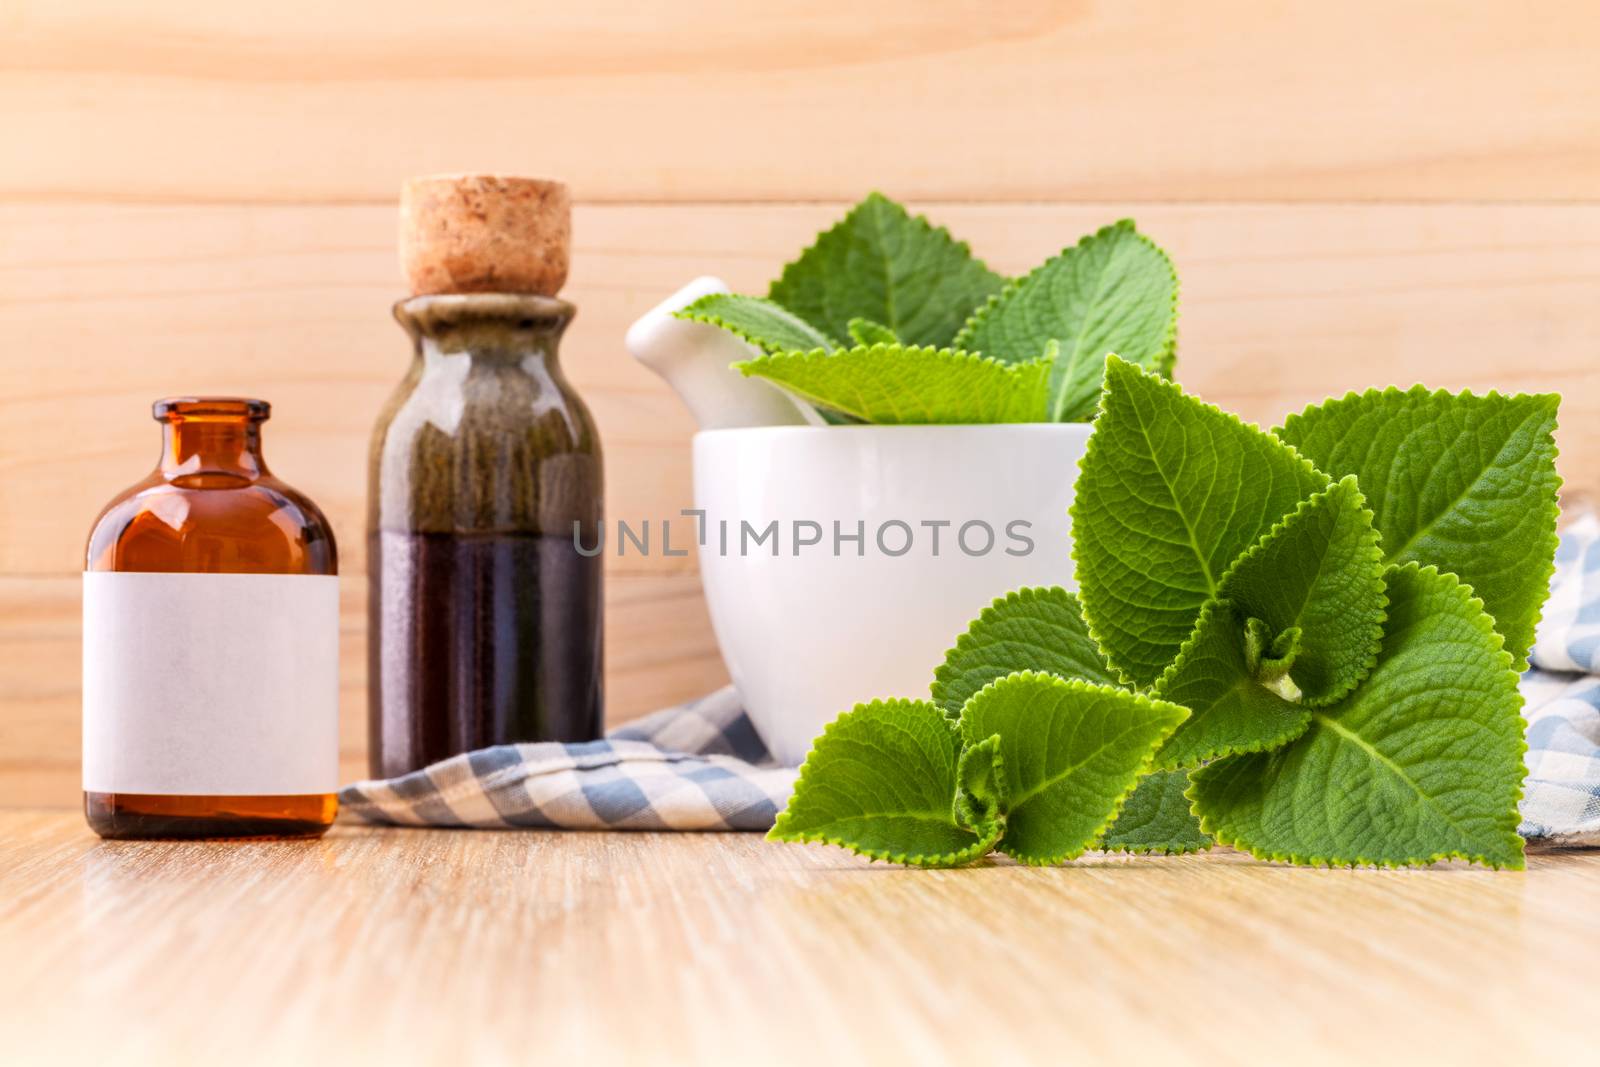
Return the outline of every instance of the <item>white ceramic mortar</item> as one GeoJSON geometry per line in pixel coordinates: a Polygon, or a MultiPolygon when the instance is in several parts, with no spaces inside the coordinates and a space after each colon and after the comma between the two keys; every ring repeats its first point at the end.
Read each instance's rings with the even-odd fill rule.
{"type": "MultiPolygon", "coordinates": [[[[971,620],[996,598],[1020,586],[1074,586],[1068,508],[1090,428],[1087,424],[1009,424],[1005,425],[764,427],[702,431],[694,439],[695,499],[707,527],[699,564],[713,623],[726,663],[758,731],[779,760],[798,764],[827,722],[857,703],[885,697],[927,698],[934,669],[971,620]],[[987,523],[995,541],[989,551],[971,555],[957,542],[960,528],[967,523],[987,523]],[[834,522],[847,535],[864,526],[865,545],[841,539],[835,555],[834,522]],[[775,519],[779,524],[776,556],[770,541],[751,543],[775,519]],[[821,526],[821,544],[798,547],[815,532],[797,521],[821,526]],[[913,534],[910,550],[896,556],[907,536],[892,520],[906,524],[913,534]],[[937,555],[928,523],[942,521],[937,555]],[[723,522],[729,531],[728,549],[722,549],[723,522]],[[753,530],[741,539],[742,522],[753,530]]],[[[970,526],[965,546],[974,553],[986,541],[981,526],[970,526]]]]}

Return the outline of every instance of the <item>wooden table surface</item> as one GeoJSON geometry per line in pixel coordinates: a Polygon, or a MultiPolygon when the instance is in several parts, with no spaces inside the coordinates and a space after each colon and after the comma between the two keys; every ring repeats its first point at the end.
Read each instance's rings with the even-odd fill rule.
{"type": "Polygon", "coordinates": [[[9,1062],[340,1062],[701,1062],[1321,1062],[1438,1059],[1528,1063],[1595,1054],[1593,973],[1600,958],[1600,852],[1540,853],[1518,874],[1453,866],[1404,872],[1295,870],[1225,853],[1179,858],[1089,857],[1059,869],[1029,869],[1003,864],[935,873],[866,864],[836,849],[771,845],[756,835],[413,831],[340,824],[324,841],[308,843],[121,843],[96,840],[73,813],[0,811],[0,1046],[9,1062]]]}

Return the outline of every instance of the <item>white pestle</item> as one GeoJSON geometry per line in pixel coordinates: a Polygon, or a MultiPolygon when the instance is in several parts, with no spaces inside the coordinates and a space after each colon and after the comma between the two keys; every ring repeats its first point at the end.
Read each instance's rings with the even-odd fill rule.
{"type": "Polygon", "coordinates": [[[703,430],[822,422],[769,382],[743,376],[730,365],[760,355],[758,349],[719,327],[675,318],[672,314],[708,294],[729,292],[727,285],[713,276],[698,277],[634,322],[625,335],[625,345],[632,356],[664,378],[685,403],[703,430]]]}

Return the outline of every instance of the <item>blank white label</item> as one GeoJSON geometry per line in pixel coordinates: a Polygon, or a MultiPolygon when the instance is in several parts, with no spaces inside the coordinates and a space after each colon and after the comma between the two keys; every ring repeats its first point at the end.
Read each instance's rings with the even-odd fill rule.
{"type": "Polygon", "coordinates": [[[336,792],[338,780],[338,578],[302,575],[85,572],[84,576],[83,781],[85,791],[177,795],[303,795],[336,792]]]}

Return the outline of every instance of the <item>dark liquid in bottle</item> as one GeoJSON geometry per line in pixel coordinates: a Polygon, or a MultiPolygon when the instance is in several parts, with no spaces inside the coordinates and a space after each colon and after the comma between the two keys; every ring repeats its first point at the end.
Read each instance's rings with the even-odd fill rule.
{"type": "Polygon", "coordinates": [[[581,556],[570,537],[523,534],[437,534],[381,531],[370,538],[371,765],[374,774],[389,778],[469,750],[512,742],[592,740],[600,736],[602,724],[602,556],[581,556]]]}

